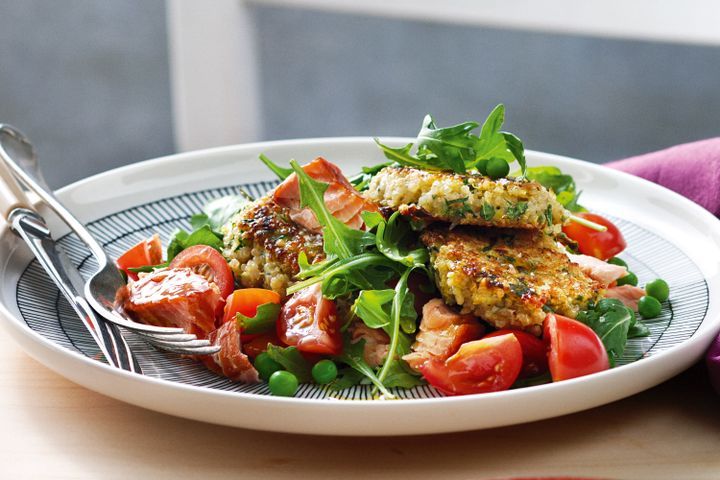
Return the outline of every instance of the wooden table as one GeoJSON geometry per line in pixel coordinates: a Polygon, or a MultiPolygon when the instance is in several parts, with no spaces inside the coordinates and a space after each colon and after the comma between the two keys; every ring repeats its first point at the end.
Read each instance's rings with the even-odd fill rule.
{"type": "Polygon", "coordinates": [[[537,475],[567,475],[627,479],[720,479],[720,397],[712,392],[699,366],[653,389],[627,399],[589,411],[540,422],[490,430],[433,436],[386,438],[317,437],[268,433],[222,427],[168,416],[125,404],[75,385],[31,359],[0,328],[0,478],[104,478],[132,479],[259,478],[498,478],[537,475]]]}

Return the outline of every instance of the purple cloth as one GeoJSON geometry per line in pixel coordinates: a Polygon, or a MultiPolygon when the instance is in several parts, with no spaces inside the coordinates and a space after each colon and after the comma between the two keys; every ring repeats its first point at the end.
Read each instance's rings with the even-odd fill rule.
{"type": "MultiPolygon", "coordinates": [[[[720,217],[720,137],[681,145],[655,152],[609,163],[607,166],[639,176],[664,186],[694,201],[715,215],[720,217]]],[[[705,359],[711,382],[718,393],[720,393],[720,336],[717,337],[708,350],[705,359]]]]}

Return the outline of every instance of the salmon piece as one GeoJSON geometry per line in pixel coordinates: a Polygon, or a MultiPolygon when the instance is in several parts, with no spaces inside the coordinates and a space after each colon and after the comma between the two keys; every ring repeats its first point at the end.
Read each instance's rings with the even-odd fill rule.
{"type": "Polygon", "coordinates": [[[638,311],[638,300],[647,294],[644,289],[633,285],[623,285],[610,288],[605,291],[605,297],[615,299],[622,301],[625,306],[630,308],[636,312],[638,311]]]}
{"type": "Polygon", "coordinates": [[[200,338],[204,338],[215,329],[216,312],[221,311],[224,301],[217,286],[205,277],[188,268],[176,268],[156,270],[141,276],[137,281],[131,281],[119,294],[118,303],[133,319],[141,323],[165,327],[179,327],[189,333],[194,333],[200,338]]]}
{"type": "MultiPolygon", "coordinates": [[[[352,185],[343,174],[339,167],[321,157],[319,157],[301,168],[314,180],[327,183],[328,187],[324,195],[325,204],[334,217],[354,229],[361,229],[364,224],[361,215],[362,211],[379,212],[378,205],[364,198],[352,185]]],[[[322,228],[313,212],[308,208],[301,208],[299,186],[297,177],[294,173],[288,177],[274,190],[273,199],[277,204],[290,210],[290,218],[295,222],[313,232],[320,232],[322,228]]]]}
{"type": "Polygon", "coordinates": [[[356,343],[362,340],[365,340],[363,355],[365,361],[370,367],[374,368],[381,365],[384,361],[389,349],[390,339],[388,335],[382,330],[378,329],[373,329],[361,322],[356,322],[353,327],[351,335],[351,343],[356,343]]]}
{"type": "Polygon", "coordinates": [[[225,323],[209,334],[208,338],[213,345],[222,347],[218,353],[211,355],[207,355],[196,357],[200,360],[211,370],[236,382],[249,383],[255,383],[259,382],[259,374],[250,361],[247,355],[242,352],[242,346],[240,332],[235,321],[230,321],[225,323]]]}
{"type": "Polygon", "coordinates": [[[608,263],[604,261],[594,257],[586,255],[577,255],[568,253],[568,256],[572,262],[580,266],[581,270],[588,276],[606,286],[608,286],[620,278],[625,276],[629,273],[625,267],[608,263]]]}
{"type": "Polygon", "coordinates": [[[429,360],[435,360],[444,361],[455,353],[463,343],[478,339],[484,332],[484,328],[473,315],[467,314],[462,315],[454,311],[441,299],[435,298],[424,305],[422,318],[411,353],[401,357],[415,370],[420,371],[421,367],[429,360]]]}

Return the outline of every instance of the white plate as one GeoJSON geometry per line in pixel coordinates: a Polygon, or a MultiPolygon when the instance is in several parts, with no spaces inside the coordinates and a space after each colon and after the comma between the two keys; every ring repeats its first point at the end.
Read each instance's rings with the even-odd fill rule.
{"type": "MultiPolygon", "coordinates": [[[[627,237],[630,248],[623,255],[643,283],[659,276],[670,281],[672,298],[660,318],[649,322],[652,337],[631,340],[621,366],[605,372],[559,383],[489,394],[449,398],[440,396],[428,386],[402,393],[404,399],[391,401],[367,400],[367,389],[359,388],[332,397],[326,390],[308,386],[299,391],[300,398],[269,397],[265,386],[251,387],[234,384],[211,374],[190,361],[154,351],[134,337],[129,338],[147,375],[141,376],[119,371],[93,359],[97,351],[77,323],[20,241],[6,229],[0,236],[0,261],[3,284],[0,293],[0,306],[9,332],[31,356],[72,381],[115,398],[164,413],[226,425],[284,432],[342,435],[391,435],[435,433],[479,429],[532,421],[582,410],[623,398],[653,386],[682,371],[699,359],[720,327],[720,310],[716,299],[720,297],[720,222],[705,210],[670,191],[640,179],[596,165],[548,154],[527,152],[530,165],[556,165],[574,177],[583,193],[582,204],[614,217],[627,237]]],[[[221,148],[166,157],[107,172],[63,188],[57,195],[116,254],[155,229],[167,236],[207,199],[233,190],[236,184],[251,184],[256,193],[271,186],[273,176],[256,158],[261,151],[280,162],[293,157],[305,162],[321,154],[350,173],[384,159],[372,140],[364,138],[344,138],[282,141],[221,148]]],[[[67,236],[60,241],[85,274],[93,268],[74,238],[67,236]]],[[[66,231],[58,225],[52,225],[60,235],[66,231]]],[[[403,145],[405,138],[387,142],[403,145]]]]}

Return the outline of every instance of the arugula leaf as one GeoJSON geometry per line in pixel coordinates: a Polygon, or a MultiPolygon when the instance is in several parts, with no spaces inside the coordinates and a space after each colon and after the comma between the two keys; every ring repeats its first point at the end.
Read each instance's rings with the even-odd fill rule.
{"type": "Polygon", "coordinates": [[[410,152],[414,144],[410,143],[402,147],[396,148],[392,148],[381,143],[378,138],[374,138],[376,144],[380,147],[384,154],[388,159],[401,165],[413,167],[421,169],[432,170],[441,170],[443,169],[431,162],[417,158],[410,154],[410,152]]]}
{"type": "Polygon", "coordinates": [[[632,338],[643,337],[649,336],[651,333],[648,327],[642,322],[638,320],[637,316],[634,311],[630,310],[632,318],[630,327],[628,331],[628,339],[632,338]]]}
{"type": "MultiPolygon", "coordinates": [[[[385,329],[388,334],[392,333],[389,328],[391,321],[391,306],[396,293],[394,289],[386,289],[382,290],[362,290],[351,307],[354,314],[360,318],[367,326],[374,329],[381,328],[385,329]]],[[[400,316],[401,328],[404,332],[409,334],[414,333],[416,327],[417,313],[414,307],[414,295],[409,290],[404,299],[401,309],[400,316]]]]}
{"type": "Polygon", "coordinates": [[[378,378],[373,370],[364,360],[364,347],[365,341],[361,340],[355,343],[350,342],[347,337],[344,342],[343,353],[335,358],[337,360],[346,364],[370,380],[387,399],[394,399],[395,397],[378,378]]]}
{"type": "Polygon", "coordinates": [[[326,254],[338,257],[340,259],[346,259],[358,255],[363,252],[364,248],[375,243],[375,236],[366,231],[358,230],[349,227],[334,217],[330,212],[324,202],[324,194],[328,187],[328,184],[316,181],[309,176],[294,159],[290,163],[298,177],[299,183],[301,206],[310,208],[323,228],[323,243],[326,254]]]}
{"type": "Polygon", "coordinates": [[[311,367],[296,347],[280,347],[269,343],[267,347],[267,353],[270,358],[283,366],[286,370],[295,375],[300,383],[306,383],[312,381],[311,367]]]}
{"type": "Polygon", "coordinates": [[[354,257],[341,260],[334,260],[320,265],[314,264],[308,268],[312,271],[312,275],[303,275],[311,277],[289,286],[286,293],[291,294],[316,283],[323,282],[323,296],[333,299],[356,290],[383,288],[386,284],[396,273],[396,264],[380,253],[374,252],[359,254],[354,257]]]}
{"type": "MultiPolygon", "coordinates": [[[[608,353],[611,365],[614,366],[616,362],[622,355],[625,349],[631,327],[638,325],[634,312],[615,299],[602,299],[594,308],[579,312],[576,319],[592,328],[598,335],[602,341],[608,353]]],[[[635,331],[639,332],[643,327],[637,327],[635,331]]]]}
{"type": "Polygon", "coordinates": [[[559,202],[567,209],[573,212],[584,211],[583,207],[577,204],[577,200],[581,192],[576,192],[576,185],[572,176],[563,173],[559,168],[552,166],[540,166],[538,167],[531,167],[527,169],[526,176],[528,179],[536,181],[554,192],[559,202]]]}
{"type": "Polygon", "coordinates": [[[236,320],[239,328],[241,328],[244,334],[249,334],[251,335],[263,333],[275,329],[276,324],[280,311],[280,304],[270,302],[258,306],[256,313],[253,317],[248,317],[239,312],[236,315],[236,320]]]}
{"type": "Polygon", "coordinates": [[[409,267],[422,267],[429,261],[429,255],[426,248],[422,247],[411,249],[405,246],[416,238],[410,226],[398,211],[391,215],[390,219],[386,223],[384,220],[377,223],[376,242],[377,249],[388,258],[409,267]]]}
{"type": "Polygon", "coordinates": [[[469,133],[480,125],[475,122],[467,122],[450,127],[438,128],[430,115],[426,115],[423,122],[415,144],[418,151],[418,157],[428,159],[430,153],[439,159],[445,159],[448,168],[459,173],[466,173],[466,164],[472,164],[476,159],[475,154],[476,138],[469,133]]]}
{"type": "Polygon", "coordinates": [[[354,186],[357,191],[361,191],[365,190],[372,179],[378,172],[384,168],[393,164],[393,162],[384,162],[368,167],[362,167],[361,173],[349,178],[350,183],[354,186]]]}
{"type": "Polygon", "coordinates": [[[360,213],[367,230],[372,230],[376,228],[380,224],[385,222],[385,219],[381,213],[377,212],[364,211],[360,213]]]}
{"type": "Polygon", "coordinates": [[[339,370],[337,378],[333,382],[329,384],[329,388],[334,391],[341,391],[359,384],[364,377],[364,375],[353,368],[347,367],[339,370]]]}
{"type": "MultiPolygon", "coordinates": [[[[218,232],[222,226],[226,224],[233,216],[250,202],[246,197],[239,195],[228,195],[213,200],[207,203],[203,208],[203,214],[197,215],[193,216],[199,218],[204,214],[207,219],[206,224],[214,231],[218,232]]],[[[193,225],[193,229],[197,229],[203,226],[203,223],[197,226],[193,225]]],[[[194,220],[191,217],[191,226],[194,220]]]]}
{"type": "Polygon", "coordinates": [[[407,389],[417,386],[424,385],[425,383],[419,375],[411,370],[407,363],[401,360],[393,363],[389,369],[383,382],[387,388],[391,388],[398,387],[407,389]]]}
{"type": "Polygon", "coordinates": [[[212,230],[209,225],[205,225],[191,233],[181,229],[176,230],[172,236],[167,248],[167,261],[169,262],[183,250],[191,246],[198,245],[207,245],[212,247],[221,252],[224,245],[223,244],[221,236],[212,230]]]}
{"type": "Polygon", "coordinates": [[[527,168],[523,144],[515,135],[500,130],[504,121],[505,113],[504,105],[500,104],[495,107],[483,124],[479,137],[470,133],[480,125],[476,122],[467,122],[440,129],[429,114],[425,116],[416,141],[399,148],[393,148],[383,145],[377,138],[375,141],[388,159],[401,165],[428,170],[449,170],[458,173],[465,173],[469,170],[477,170],[477,162],[495,157],[502,158],[510,163],[517,160],[523,177],[527,168]],[[411,152],[414,145],[416,152],[414,156],[411,152]]]}
{"type": "Polygon", "coordinates": [[[413,269],[411,266],[400,277],[395,287],[395,294],[392,299],[389,325],[385,329],[390,338],[390,343],[387,356],[378,376],[379,381],[384,381],[391,371],[393,364],[399,360],[398,349],[401,342],[402,333],[401,328],[402,307],[410,293],[407,285],[409,276],[413,269]]]}
{"type": "Polygon", "coordinates": [[[286,179],[290,175],[293,173],[293,169],[291,168],[280,167],[280,166],[276,164],[265,155],[260,153],[259,158],[281,181],[286,179]]]}
{"type": "Polygon", "coordinates": [[[388,311],[384,307],[391,302],[395,294],[394,289],[387,289],[383,290],[362,290],[353,304],[352,308],[352,312],[357,316],[369,327],[374,329],[386,327],[390,324],[390,316],[388,311]]]}

